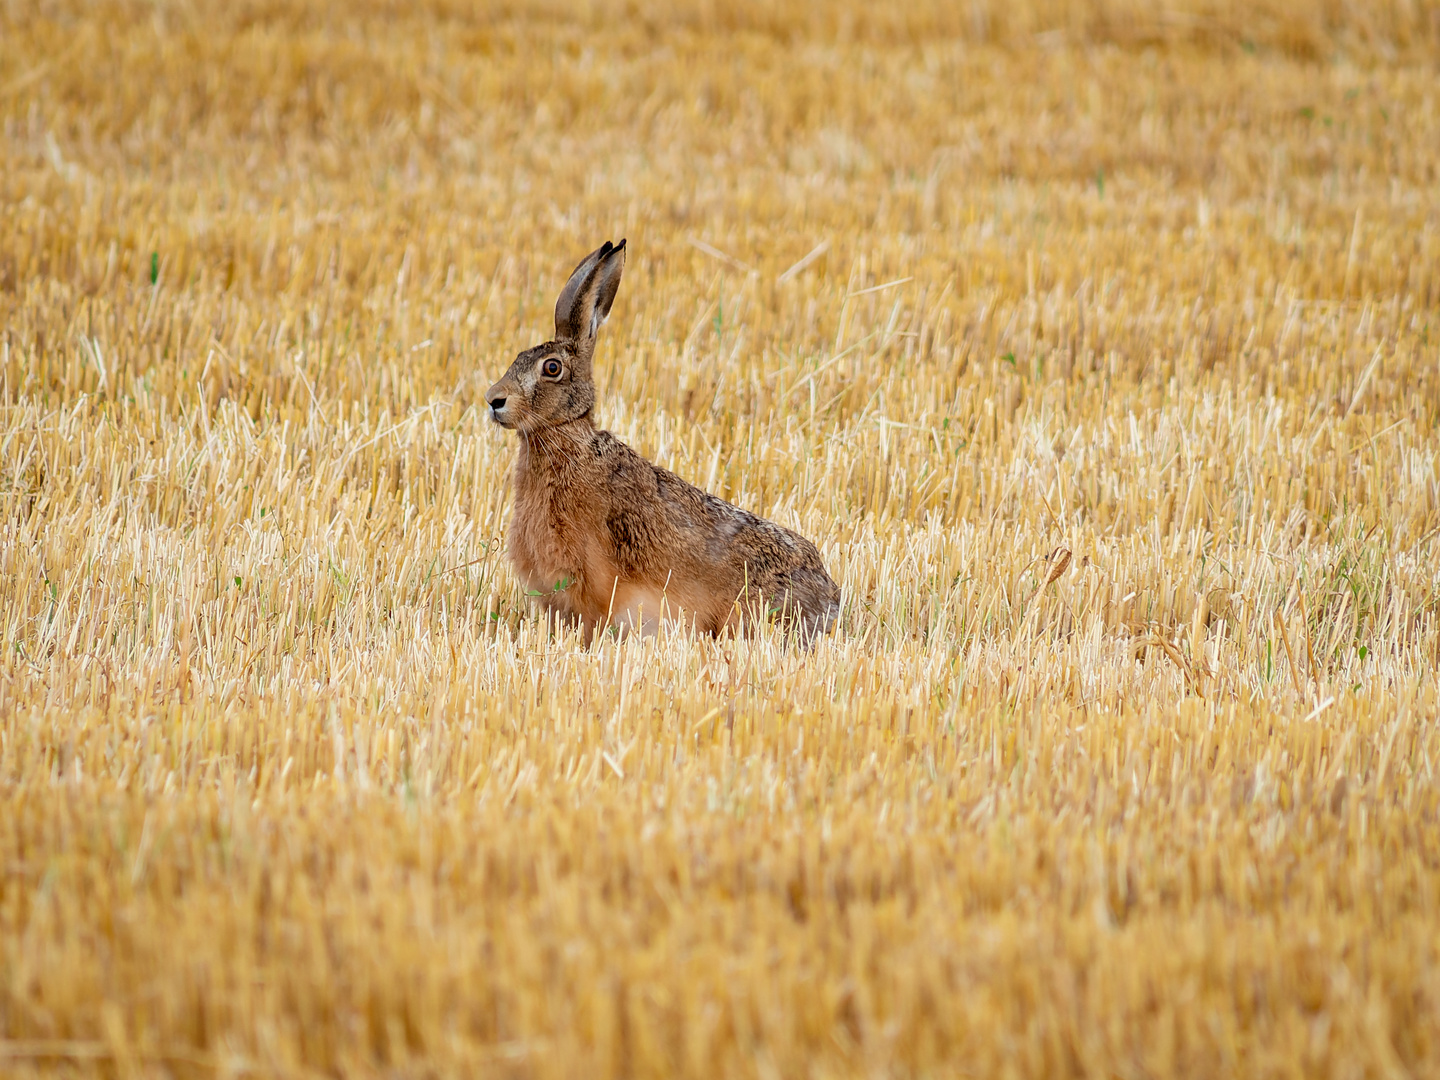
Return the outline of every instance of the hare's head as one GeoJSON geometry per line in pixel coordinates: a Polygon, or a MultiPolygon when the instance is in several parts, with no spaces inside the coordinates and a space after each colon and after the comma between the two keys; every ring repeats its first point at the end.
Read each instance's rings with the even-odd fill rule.
{"type": "Polygon", "coordinates": [[[608,241],[580,262],[561,291],[555,310],[556,338],[521,352],[501,379],[485,394],[494,420],[503,427],[529,432],[564,424],[588,415],[595,404],[592,359],[598,330],[609,315],[623,272],[625,240],[614,246],[608,241]]]}

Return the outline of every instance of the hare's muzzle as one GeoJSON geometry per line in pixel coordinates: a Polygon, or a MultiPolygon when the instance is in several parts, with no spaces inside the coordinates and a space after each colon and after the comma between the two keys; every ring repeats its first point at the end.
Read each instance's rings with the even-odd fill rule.
{"type": "Polygon", "coordinates": [[[498,387],[493,387],[487,392],[486,399],[489,406],[492,420],[503,427],[509,427],[505,411],[507,403],[506,391],[498,387]]]}

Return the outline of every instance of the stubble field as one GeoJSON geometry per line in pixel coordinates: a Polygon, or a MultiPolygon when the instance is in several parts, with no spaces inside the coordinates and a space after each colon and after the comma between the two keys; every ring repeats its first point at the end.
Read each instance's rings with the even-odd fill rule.
{"type": "Polygon", "coordinates": [[[199,3],[0,4],[0,1074],[112,1076],[1380,1076],[1440,1071],[1440,161],[1440,9],[1433,3],[1212,3],[736,4],[199,3]],[[596,358],[600,423],[685,478],[814,538],[845,595],[840,626],[809,653],[778,639],[604,638],[592,647],[545,630],[504,562],[514,436],[485,420],[482,393],[518,350],[549,336],[556,292],[582,253],[624,235],[631,259],[596,358]]]}

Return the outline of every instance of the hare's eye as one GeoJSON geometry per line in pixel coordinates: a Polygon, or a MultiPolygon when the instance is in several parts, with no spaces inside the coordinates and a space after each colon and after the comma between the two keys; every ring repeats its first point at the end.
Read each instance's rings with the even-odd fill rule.
{"type": "Polygon", "coordinates": [[[562,366],[559,360],[552,358],[545,361],[542,367],[542,373],[547,377],[554,378],[559,376],[562,370],[562,366]]]}

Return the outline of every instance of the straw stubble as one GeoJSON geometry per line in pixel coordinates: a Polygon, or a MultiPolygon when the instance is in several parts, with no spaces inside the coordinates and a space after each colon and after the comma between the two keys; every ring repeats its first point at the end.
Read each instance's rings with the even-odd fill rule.
{"type": "Polygon", "coordinates": [[[1436,34],[1433,5],[1208,5],[1200,16],[1112,4],[590,7],[579,25],[546,8],[112,6],[0,12],[0,628],[0,1071],[18,1074],[651,1076],[1421,1074],[1437,1068],[1436,582],[1440,577],[1436,34]],[[518,349],[546,337],[556,291],[580,253],[624,234],[633,260],[597,356],[601,422],[664,467],[815,539],[845,596],[839,629],[810,653],[775,638],[578,640],[546,631],[504,562],[513,437],[486,423],[479,395],[518,349]]]}

